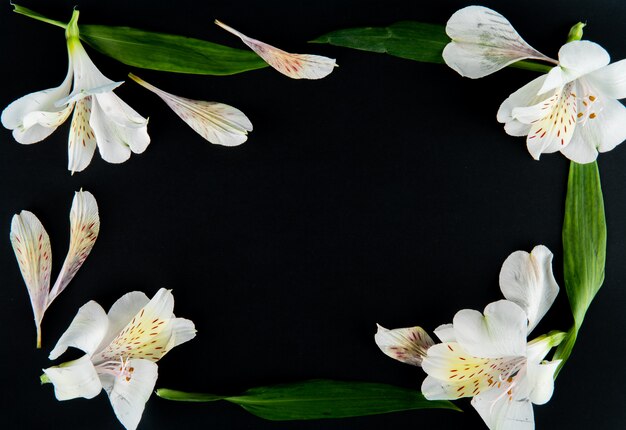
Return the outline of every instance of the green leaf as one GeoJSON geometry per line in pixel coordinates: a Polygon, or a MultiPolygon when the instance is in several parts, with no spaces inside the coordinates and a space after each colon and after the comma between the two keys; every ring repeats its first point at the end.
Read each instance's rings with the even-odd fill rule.
{"type": "Polygon", "coordinates": [[[253,52],[233,48],[197,39],[168,34],[145,31],[128,27],[114,27],[98,25],[80,25],[80,38],[93,48],[127,65],[147,69],[179,73],[213,75],[230,75],[247,71],[268,67],[268,64],[253,52]]]}
{"type": "MultiPolygon", "coordinates": [[[[202,40],[169,34],[145,31],[129,27],[120,27],[97,25],[79,25],[80,39],[98,51],[127,65],[147,69],[180,73],[210,75],[230,75],[247,71],[268,67],[267,63],[252,51],[236,49],[202,40]]],[[[48,18],[38,13],[15,4],[14,11],[23,15],[61,27],[66,28],[66,24],[48,18]]]]}
{"type": "Polygon", "coordinates": [[[571,161],[568,183],[563,231],[564,271],[565,285],[574,319],[574,325],[570,330],[564,343],[560,345],[555,354],[555,358],[565,361],[569,357],[587,310],[604,281],[607,232],[600,178],[597,163],[579,164],[571,161]]]}
{"type": "Polygon", "coordinates": [[[461,411],[449,401],[427,401],[419,391],[383,384],[363,382],[346,382],[330,380],[311,380],[297,383],[253,388],[248,390],[240,396],[226,397],[188,393],[164,389],[157,390],[157,395],[170,400],[187,401],[212,401],[222,399],[239,405],[252,414],[268,420],[304,420],[334,418],[343,418],[387,413],[407,410],[440,408],[461,411]],[[208,400],[202,400],[204,395],[208,400]]]}
{"type": "Polygon", "coordinates": [[[211,394],[203,393],[192,393],[162,388],[156,391],[158,396],[168,400],[178,401],[195,402],[211,402],[225,399],[227,396],[220,396],[211,394]]]}
{"type": "MultiPolygon", "coordinates": [[[[444,63],[442,56],[443,49],[451,41],[445,31],[445,25],[431,24],[412,21],[402,21],[387,27],[370,27],[346,29],[331,32],[312,41],[312,43],[325,43],[337,46],[378,53],[386,53],[390,55],[421,62],[436,63],[444,63]]],[[[509,66],[545,73],[549,71],[552,67],[531,61],[519,61],[509,66]]]]}

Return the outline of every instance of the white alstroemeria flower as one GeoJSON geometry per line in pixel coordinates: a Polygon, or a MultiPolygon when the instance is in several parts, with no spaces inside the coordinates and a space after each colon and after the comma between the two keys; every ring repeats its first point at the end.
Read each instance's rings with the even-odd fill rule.
{"type": "Polygon", "coordinates": [[[527,136],[527,147],[533,158],[538,159],[542,153],[562,152],[569,159],[579,163],[588,163],[594,161],[599,153],[611,150],[626,139],[626,108],[618,100],[626,97],[626,59],[609,65],[610,55],[601,47],[593,42],[576,40],[566,44],[560,49],[558,61],[545,56],[526,43],[504,17],[491,9],[479,6],[470,6],[456,12],[449,20],[446,30],[452,40],[443,51],[443,58],[448,65],[463,76],[479,78],[495,72],[510,64],[525,59],[542,60],[556,65],[548,74],[539,77],[512,94],[502,104],[497,114],[498,121],[505,124],[505,131],[511,136],[527,136]]]}
{"type": "Polygon", "coordinates": [[[131,292],[121,297],[111,308],[107,314],[98,303],[91,301],[81,307],[69,327],[50,354],[49,359],[56,359],[70,347],[76,347],[87,354],[76,360],[45,369],[41,381],[53,383],[57,400],[66,400],[81,397],[90,399],[99,394],[103,388],[107,393],[117,417],[127,430],[134,430],[138,425],[146,403],[154,387],[157,377],[157,361],[173,348],[195,337],[196,331],[192,320],[173,317],[174,298],[169,290],[160,289],[151,300],[142,292],[131,292]]]}
{"type": "Polygon", "coordinates": [[[559,151],[571,160],[581,164],[594,161],[600,152],[607,152],[626,140],[626,108],[618,99],[626,98],[626,59],[610,64],[609,54],[597,44],[587,41],[573,41],[564,45],[559,52],[559,64],[546,75],[540,76],[514,93],[502,103],[497,115],[498,121],[504,123],[506,133],[515,136],[527,136],[527,147],[532,157],[538,160],[541,154],[559,151]]]}
{"type": "Polygon", "coordinates": [[[208,141],[212,143],[227,146],[238,146],[247,140],[247,133],[253,129],[252,124],[243,112],[231,106],[222,103],[194,100],[170,94],[148,83],[130,72],[128,76],[140,85],[159,96],[173,111],[195,131],[208,141]]]}
{"type": "Polygon", "coordinates": [[[227,31],[237,36],[249,47],[272,67],[281,73],[293,79],[320,79],[328,75],[337,67],[335,59],[317,55],[299,54],[295,54],[289,53],[255,39],[249,37],[219,21],[215,19],[215,23],[227,31]]]}
{"type": "Polygon", "coordinates": [[[530,254],[520,251],[511,254],[504,263],[500,275],[501,289],[507,299],[489,304],[482,313],[472,310],[461,310],[454,316],[453,323],[440,326],[434,331],[442,343],[435,344],[421,328],[390,330],[380,329],[376,336],[377,343],[387,355],[409,364],[420,365],[428,375],[422,385],[423,395],[430,400],[449,400],[472,396],[472,404],[490,429],[533,429],[534,423],[532,404],[544,404],[551,398],[554,388],[553,377],[561,360],[543,361],[551,349],[563,340],[565,334],[560,332],[542,336],[527,343],[527,336],[554,301],[559,289],[551,270],[552,254],[545,246],[536,246],[530,254]],[[417,335],[406,336],[411,331],[417,335]]]}
{"type": "Polygon", "coordinates": [[[78,18],[79,12],[75,9],[72,18],[68,24],[66,33],[69,61],[67,76],[59,87],[29,94],[13,102],[2,112],[1,121],[4,127],[13,131],[13,136],[19,143],[28,144],[39,142],[47,137],[68,118],[70,113],[74,110],[68,142],[68,168],[72,173],[84,170],[89,164],[97,146],[103,159],[111,163],[120,163],[126,161],[132,152],[141,153],[146,149],[150,141],[147,131],[147,121],[111,91],[124,82],[114,82],[107,78],[96,68],[79,40],[78,18]],[[70,92],[72,81],[74,89],[70,92]]]}
{"type": "Polygon", "coordinates": [[[32,213],[28,211],[21,211],[19,215],[14,215],[11,226],[10,239],[24,280],[26,284],[32,305],[37,332],[37,348],[41,348],[41,323],[46,310],[57,296],[64,290],[80,268],[91,251],[98,236],[100,225],[97,203],[93,195],[86,191],[80,191],[75,193],[70,213],[70,246],[59,276],[50,290],[51,272],[51,261],[52,257],[49,237],[39,219],[32,213]]]}

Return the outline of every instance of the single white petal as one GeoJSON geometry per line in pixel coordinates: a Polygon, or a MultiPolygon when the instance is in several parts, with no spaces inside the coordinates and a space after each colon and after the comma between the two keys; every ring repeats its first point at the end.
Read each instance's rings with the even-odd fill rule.
{"type": "Polygon", "coordinates": [[[115,82],[104,76],[95,65],[90,58],[77,37],[71,37],[68,41],[68,50],[73,68],[74,76],[74,86],[73,91],[65,98],[57,102],[63,104],[80,100],[81,98],[100,93],[110,92],[124,82],[115,82]]]}
{"type": "Polygon", "coordinates": [[[446,64],[463,76],[478,78],[486,76],[522,59],[537,59],[555,62],[536,50],[523,40],[507,19],[500,14],[490,9],[480,6],[470,6],[453,13],[446,26],[446,32],[453,41],[446,46],[442,54],[446,64]]]}
{"type": "Polygon", "coordinates": [[[122,163],[130,157],[131,152],[140,153],[146,149],[150,141],[147,131],[147,121],[140,116],[113,93],[105,93],[94,96],[92,106],[90,124],[95,134],[98,147],[101,155],[104,160],[111,163],[122,163]]]}
{"type": "Polygon", "coordinates": [[[524,86],[510,95],[501,105],[497,113],[497,120],[502,123],[508,123],[514,120],[512,113],[515,108],[535,105],[541,101],[545,100],[548,96],[538,96],[537,94],[546,78],[546,75],[542,75],[524,86]]]}
{"type": "Polygon", "coordinates": [[[500,288],[505,298],[517,304],[525,311],[528,318],[528,333],[530,333],[552,305],[559,291],[559,288],[552,271],[552,263],[553,255],[547,247],[540,245],[533,248],[530,254],[524,251],[517,251],[508,256],[502,266],[499,277],[500,288]]]}
{"type": "Polygon", "coordinates": [[[384,354],[399,361],[416,366],[421,366],[423,357],[426,356],[426,352],[434,343],[430,336],[420,327],[401,328],[397,329],[389,330],[377,324],[378,329],[375,335],[375,342],[384,354]]]}
{"type": "Polygon", "coordinates": [[[66,351],[68,347],[75,347],[85,352],[88,356],[92,356],[101,342],[107,331],[108,327],[108,319],[106,314],[102,307],[94,301],[91,301],[81,307],[68,328],[61,337],[49,355],[49,359],[53,360],[57,358],[66,351]]]}
{"type": "Polygon", "coordinates": [[[100,222],[97,203],[93,195],[87,191],[81,191],[75,193],[70,213],[70,244],[69,249],[60,273],[50,293],[48,303],[51,303],[66,287],[73,278],[91,251],[98,236],[100,226],[100,222]]]}
{"type": "Polygon", "coordinates": [[[96,146],[96,140],[94,132],[89,123],[91,112],[92,101],[91,97],[85,97],[77,102],[71,124],[68,142],[68,168],[72,173],[83,171],[91,162],[96,146]]]}
{"type": "Polygon", "coordinates": [[[247,133],[253,129],[252,124],[243,112],[231,106],[222,103],[210,102],[189,99],[168,93],[150,84],[133,74],[129,74],[129,77],[142,86],[157,95],[182,119],[195,131],[205,139],[212,143],[227,146],[238,146],[247,140],[247,133]]]}
{"type": "Polygon", "coordinates": [[[535,427],[533,409],[530,400],[511,398],[505,390],[498,390],[494,389],[482,393],[472,399],[472,405],[477,411],[487,426],[491,430],[533,430],[535,427]]]}
{"type": "Polygon", "coordinates": [[[149,303],[141,309],[113,340],[110,344],[103,349],[93,361],[98,362],[115,361],[121,356],[146,359],[156,362],[168,352],[176,343],[173,333],[175,328],[181,328],[181,333],[187,333],[187,327],[180,327],[174,323],[173,312],[174,301],[171,291],[161,288],[149,303]]]}
{"type": "Polygon", "coordinates": [[[79,359],[56,366],[45,369],[43,370],[54,386],[55,391],[55,395],[58,400],[67,400],[81,397],[89,399],[98,395],[102,389],[101,384],[93,364],[87,354],[79,359]]]}
{"type": "Polygon", "coordinates": [[[591,81],[594,87],[599,89],[604,96],[616,99],[626,98],[626,60],[621,60],[589,74],[584,78],[591,81]]]}
{"type": "Polygon", "coordinates": [[[197,331],[193,322],[190,320],[182,318],[175,318],[171,321],[172,331],[172,335],[171,340],[167,347],[168,351],[175,347],[192,339],[195,338],[197,331]]]}
{"type": "Polygon", "coordinates": [[[549,74],[550,75],[539,92],[540,94],[562,86],[592,72],[601,69],[609,63],[610,57],[606,50],[594,42],[586,41],[574,41],[563,45],[559,51],[559,66],[552,70],[549,74]]]}
{"type": "Polygon", "coordinates": [[[569,159],[580,164],[584,164],[592,162],[598,157],[598,150],[591,144],[586,141],[585,140],[579,130],[576,130],[567,146],[560,150],[562,154],[569,159]]]}
{"type": "Polygon", "coordinates": [[[507,299],[488,304],[484,311],[484,315],[474,310],[461,310],[455,315],[453,322],[457,341],[468,354],[476,357],[491,358],[524,356],[526,351],[527,317],[522,308],[507,299]]]}
{"type": "Polygon", "coordinates": [[[29,294],[33,310],[39,338],[40,332],[40,326],[47,304],[50,285],[51,263],[52,258],[49,238],[42,224],[34,214],[28,211],[21,211],[20,215],[14,215],[11,223],[10,240],[29,294]]]}
{"type": "Polygon", "coordinates": [[[519,137],[528,135],[531,129],[531,125],[521,123],[517,120],[513,119],[505,124],[504,129],[507,134],[511,136],[515,136],[519,137]]]}
{"type": "Polygon", "coordinates": [[[73,108],[72,104],[57,106],[57,101],[69,93],[72,83],[72,66],[70,62],[66,77],[59,87],[49,89],[32,93],[18,99],[4,109],[0,118],[4,127],[13,131],[13,135],[18,142],[24,144],[30,144],[41,141],[51,134],[56,128],[66,120],[73,108]]]}
{"type": "Polygon", "coordinates": [[[227,31],[237,36],[272,67],[288,77],[295,79],[320,79],[330,74],[336,66],[336,60],[330,58],[316,55],[294,54],[286,52],[258,40],[253,39],[226,25],[217,20],[214,22],[227,31]]]}
{"type": "Polygon", "coordinates": [[[421,387],[421,391],[425,398],[429,400],[450,400],[459,398],[457,390],[460,384],[456,383],[448,383],[428,375],[424,380],[421,387]]]}
{"type": "Polygon", "coordinates": [[[454,332],[454,328],[453,324],[449,323],[450,324],[443,324],[436,328],[434,332],[441,341],[442,342],[456,342],[456,336],[454,332]]]}
{"type": "Polygon", "coordinates": [[[115,379],[113,384],[107,391],[111,403],[114,411],[117,417],[127,430],[135,430],[139,423],[147,401],[149,398],[155,386],[158,374],[158,368],[156,364],[147,360],[133,359],[128,361],[127,366],[128,372],[123,374],[115,379]]]}
{"type": "Polygon", "coordinates": [[[150,301],[150,300],[143,292],[135,291],[124,295],[113,304],[108,313],[109,327],[107,333],[104,337],[101,345],[98,349],[98,351],[109,345],[113,340],[150,301]]]}
{"type": "Polygon", "coordinates": [[[530,388],[530,401],[535,404],[544,404],[548,402],[552,396],[554,389],[554,375],[561,361],[560,359],[546,363],[538,364],[529,363],[527,369],[530,388]]]}

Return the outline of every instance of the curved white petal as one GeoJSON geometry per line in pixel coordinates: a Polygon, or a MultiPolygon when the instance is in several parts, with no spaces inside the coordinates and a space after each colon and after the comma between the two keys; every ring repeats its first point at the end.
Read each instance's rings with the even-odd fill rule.
{"type": "Polygon", "coordinates": [[[79,359],[56,366],[45,369],[43,370],[54,386],[55,391],[55,395],[58,400],[67,400],[81,397],[89,399],[98,395],[102,389],[101,384],[94,366],[87,355],[79,359]]]}
{"type": "Polygon", "coordinates": [[[456,336],[454,332],[454,328],[453,324],[449,323],[450,324],[443,324],[436,328],[434,332],[439,339],[443,342],[456,342],[456,336]]]}
{"type": "MultiPolygon", "coordinates": [[[[626,139],[626,107],[618,100],[602,97],[598,97],[593,104],[588,103],[580,124],[578,126],[580,143],[584,143],[587,151],[593,151],[606,152],[614,148],[626,139]]],[[[573,159],[569,155],[576,156],[570,152],[562,151],[568,158],[573,159]]],[[[583,105],[580,112],[582,113],[585,106],[583,105]]],[[[579,156],[578,159],[583,158],[579,156]]]]}
{"type": "Polygon", "coordinates": [[[107,331],[108,327],[108,319],[106,314],[102,307],[94,301],[91,301],[81,307],[68,328],[59,340],[49,355],[49,359],[53,360],[57,358],[66,351],[68,347],[75,347],[85,352],[88,356],[92,356],[101,342],[107,331]]]}
{"type": "Polygon", "coordinates": [[[517,251],[508,256],[502,266],[499,277],[500,288],[505,298],[517,304],[525,311],[528,318],[528,333],[530,333],[552,305],[559,291],[559,288],[552,271],[552,263],[553,255],[547,247],[540,245],[534,248],[530,254],[524,251],[517,251]]]}
{"type": "Polygon", "coordinates": [[[153,390],[158,376],[158,368],[156,364],[148,360],[134,359],[128,361],[127,366],[129,372],[115,378],[113,385],[108,387],[107,392],[114,411],[117,417],[127,430],[135,430],[139,424],[145,405],[153,390]]]}
{"type": "Polygon", "coordinates": [[[508,123],[514,120],[512,112],[515,108],[535,105],[548,97],[544,95],[540,96],[538,92],[546,79],[546,75],[542,75],[525,85],[521,88],[510,95],[501,105],[497,113],[497,120],[502,123],[508,123]]]}
{"type": "Polygon", "coordinates": [[[70,213],[70,244],[69,249],[60,273],[50,293],[49,304],[62,292],[73,278],[91,251],[98,236],[100,226],[100,222],[97,203],[94,197],[89,191],[80,191],[75,193],[70,213]]]}
{"type": "Polygon", "coordinates": [[[52,258],[49,237],[39,219],[32,213],[28,211],[21,211],[19,215],[14,215],[11,223],[10,240],[29,294],[38,330],[46,308],[50,285],[51,263],[52,258]]]}
{"type": "MultiPolygon", "coordinates": [[[[174,324],[173,313],[174,300],[171,291],[161,288],[149,303],[140,310],[107,347],[100,352],[95,360],[97,362],[115,361],[121,356],[126,356],[132,358],[140,358],[157,361],[167,353],[176,342],[172,337],[173,330],[178,326],[174,324]]],[[[185,328],[181,333],[188,332],[185,328]]]]}
{"type": "Polygon", "coordinates": [[[534,423],[534,416],[531,402],[527,399],[519,399],[511,398],[505,390],[489,390],[473,398],[471,403],[490,430],[532,430],[535,428],[534,423]]]}
{"type": "Polygon", "coordinates": [[[90,163],[96,148],[96,140],[94,132],[89,122],[91,113],[92,102],[91,97],[85,97],[77,102],[71,124],[68,142],[68,168],[72,173],[83,171],[90,163]]]}
{"type": "Polygon", "coordinates": [[[170,323],[172,327],[172,336],[170,342],[167,347],[167,350],[170,350],[175,347],[192,339],[196,336],[197,331],[193,322],[190,320],[182,318],[173,318],[170,323]]]}
{"type": "Polygon", "coordinates": [[[139,115],[118,97],[114,93],[97,94],[92,100],[92,108],[90,124],[93,129],[101,156],[106,161],[112,163],[122,163],[130,157],[131,152],[142,153],[151,141],[147,132],[147,120],[139,115]]]}
{"type": "Polygon", "coordinates": [[[51,134],[57,127],[65,121],[71,112],[73,104],[57,106],[57,102],[68,94],[71,88],[73,75],[71,62],[66,77],[62,84],[58,87],[32,93],[17,99],[4,109],[0,118],[2,125],[6,128],[14,131],[13,135],[18,142],[24,144],[30,144],[41,141],[51,134]]]}
{"type": "Polygon", "coordinates": [[[477,357],[491,358],[525,356],[526,348],[527,320],[525,312],[516,304],[507,300],[501,300],[490,304],[484,309],[484,315],[474,310],[461,310],[455,315],[453,322],[457,341],[468,354],[477,357]]]}
{"type": "Polygon", "coordinates": [[[528,363],[527,373],[530,387],[530,399],[533,404],[544,404],[548,402],[552,396],[554,389],[554,375],[561,361],[561,359],[541,364],[528,363]]]}
{"type": "Polygon", "coordinates": [[[446,26],[446,32],[453,41],[446,46],[442,54],[446,64],[463,76],[474,78],[480,78],[495,72],[514,62],[524,59],[537,59],[555,62],[533,48],[522,39],[506,18],[493,10],[480,6],[470,6],[453,13],[446,26]]]}
{"type": "Polygon", "coordinates": [[[226,25],[217,20],[214,22],[227,31],[237,36],[272,67],[281,73],[293,79],[320,79],[330,74],[336,66],[336,60],[330,58],[317,55],[294,54],[286,52],[258,40],[253,39],[226,25]]]}
{"type": "Polygon", "coordinates": [[[212,143],[227,146],[238,146],[247,140],[247,133],[253,129],[252,124],[243,112],[231,106],[222,103],[210,102],[189,99],[168,93],[150,84],[133,74],[129,74],[129,77],[142,86],[157,95],[182,119],[195,131],[208,141],[212,143]]]}
{"type": "Polygon", "coordinates": [[[99,350],[109,345],[113,340],[150,301],[150,300],[143,292],[136,291],[125,294],[113,304],[108,313],[109,325],[107,333],[103,338],[101,346],[99,350]]]}
{"type": "Polygon", "coordinates": [[[589,74],[584,78],[590,80],[595,88],[598,88],[604,96],[616,99],[626,98],[626,60],[621,60],[617,62],[600,69],[589,74]]]}
{"type": "Polygon", "coordinates": [[[457,391],[459,384],[448,383],[428,375],[422,383],[421,391],[425,398],[429,400],[450,400],[459,398],[457,391]]]}
{"type": "Polygon", "coordinates": [[[426,352],[434,343],[430,336],[420,327],[401,328],[397,329],[389,330],[377,324],[378,329],[375,335],[375,342],[384,354],[392,358],[405,363],[421,367],[422,359],[426,356],[426,352]]]}

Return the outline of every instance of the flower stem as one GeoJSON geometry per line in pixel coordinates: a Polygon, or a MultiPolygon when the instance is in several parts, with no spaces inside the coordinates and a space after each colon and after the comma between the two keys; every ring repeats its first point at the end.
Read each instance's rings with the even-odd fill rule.
{"type": "Polygon", "coordinates": [[[24,15],[33,19],[48,23],[49,24],[66,29],[67,25],[62,22],[50,19],[36,12],[24,7],[20,6],[16,4],[12,4],[14,8],[14,12],[24,15]]]}
{"type": "Polygon", "coordinates": [[[36,347],[37,349],[41,349],[41,326],[39,325],[38,324],[36,328],[37,332],[37,336],[36,347]]]}

